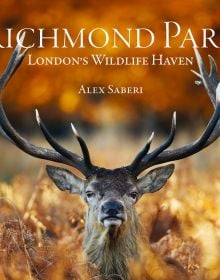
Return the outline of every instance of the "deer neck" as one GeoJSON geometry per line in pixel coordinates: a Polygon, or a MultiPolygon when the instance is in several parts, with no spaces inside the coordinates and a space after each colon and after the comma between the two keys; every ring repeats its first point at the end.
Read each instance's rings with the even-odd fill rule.
{"type": "Polygon", "coordinates": [[[139,225],[137,216],[136,212],[133,211],[129,220],[125,224],[118,228],[104,228],[99,225],[95,226],[91,221],[92,220],[88,212],[88,214],[84,242],[84,246],[87,257],[89,263],[93,264],[98,270],[101,277],[103,274],[103,278],[100,279],[108,279],[115,280],[121,279],[126,280],[130,279],[128,271],[127,262],[129,258],[138,258],[138,250],[137,241],[139,229],[139,225]]]}

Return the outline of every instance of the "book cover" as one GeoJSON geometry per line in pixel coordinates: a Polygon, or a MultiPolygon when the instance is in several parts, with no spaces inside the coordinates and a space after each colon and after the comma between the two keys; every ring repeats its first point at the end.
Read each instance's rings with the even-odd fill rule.
{"type": "Polygon", "coordinates": [[[218,1],[152,1],[108,2],[67,0],[63,1],[10,1],[2,1],[0,13],[0,99],[0,279],[108,279],[139,280],[198,279],[217,280],[220,276],[220,261],[219,178],[220,90],[218,75],[220,60],[220,46],[218,1]]]}

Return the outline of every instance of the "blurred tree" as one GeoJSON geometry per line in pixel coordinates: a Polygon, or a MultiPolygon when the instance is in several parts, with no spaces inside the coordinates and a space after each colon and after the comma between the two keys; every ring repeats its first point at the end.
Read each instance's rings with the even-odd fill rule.
{"type": "MultiPolygon", "coordinates": [[[[171,115],[171,111],[176,110],[191,117],[200,113],[209,114],[211,108],[207,105],[207,97],[193,82],[195,78],[189,70],[197,65],[189,66],[134,66],[102,67],[96,66],[91,63],[86,66],[27,66],[27,57],[24,63],[7,88],[8,93],[6,99],[7,109],[14,117],[20,114],[37,107],[44,111],[47,118],[56,119],[61,121],[70,117],[79,119],[96,124],[109,124],[117,122],[136,121],[146,115],[149,111],[158,113],[171,115]],[[90,86],[95,85],[104,86],[110,84],[118,86],[144,86],[144,94],[131,96],[117,95],[91,96],[77,94],[81,83],[90,86]]],[[[217,33],[217,40],[219,41],[220,19],[217,7],[219,3],[215,0],[205,1],[201,0],[180,2],[174,1],[147,1],[142,0],[125,2],[111,1],[104,4],[94,0],[82,1],[70,0],[62,1],[56,0],[52,2],[35,0],[27,1],[4,0],[1,4],[0,15],[0,34],[1,42],[7,43],[5,28],[13,28],[17,31],[24,27],[49,29],[54,28],[67,28],[75,34],[83,27],[88,31],[96,27],[102,27],[108,30],[114,27],[124,31],[127,27],[135,28],[144,27],[152,29],[157,34],[164,34],[164,21],[177,21],[185,32],[189,26],[194,32],[196,41],[202,43],[201,29],[207,27],[215,29],[217,33]]],[[[117,49],[107,48],[95,51],[91,48],[81,49],[76,48],[58,49],[53,49],[47,46],[43,49],[32,49],[28,52],[35,56],[88,56],[93,53],[104,53],[111,56],[148,56],[161,53],[167,56],[194,56],[193,51],[190,43],[186,44],[186,49],[179,49],[177,45],[170,49],[164,49],[164,36],[156,36],[156,43],[149,49],[129,49],[123,46],[117,49]]],[[[0,49],[1,64],[0,68],[5,67],[12,49],[0,49]]],[[[209,52],[220,62],[220,54],[217,49],[210,47],[207,49],[200,50],[206,59],[209,52]]]]}

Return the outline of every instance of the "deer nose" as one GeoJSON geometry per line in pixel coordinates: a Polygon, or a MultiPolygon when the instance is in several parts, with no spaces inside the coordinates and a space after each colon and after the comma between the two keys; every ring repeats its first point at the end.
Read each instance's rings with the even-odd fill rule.
{"type": "Polygon", "coordinates": [[[124,207],[123,208],[123,204],[119,201],[109,201],[105,202],[102,206],[102,208],[101,208],[103,213],[106,214],[110,216],[115,216],[120,212],[122,211],[124,207]]]}

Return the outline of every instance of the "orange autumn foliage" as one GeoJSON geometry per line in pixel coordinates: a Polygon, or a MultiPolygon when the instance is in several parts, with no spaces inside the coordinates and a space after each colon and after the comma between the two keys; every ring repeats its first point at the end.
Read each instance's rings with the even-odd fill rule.
{"type": "MultiPolygon", "coordinates": [[[[192,111],[191,115],[202,112],[206,114],[210,113],[210,108],[207,104],[207,96],[194,84],[195,76],[190,72],[191,68],[197,68],[194,61],[193,66],[134,66],[100,67],[90,64],[86,66],[27,66],[27,57],[21,68],[8,86],[8,96],[5,101],[11,114],[17,114],[37,107],[45,111],[45,115],[49,118],[46,112],[50,112],[50,118],[63,119],[71,117],[75,117],[98,124],[114,123],[119,121],[134,120],[146,115],[147,111],[171,115],[171,111],[176,110],[181,113],[188,112],[188,107],[192,111]],[[91,86],[95,85],[104,86],[111,84],[118,86],[144,86],[144,94],[131,96],[111,95],[97,96],[79,95],[78,90],[81,84],[91,86]]],[[[5,29],[10,27],[17,31],[23,27],[38,28],[67,28],[75,34],[83,27],[89,30],[100,26],[108,30],[114,27],[124,30],[128,27],[132,28],[145,27],[152,29],[155,33],[164,35],[164,21],[168,20],[179,22],[184,33],[190,26],[197,42],[201,44],[202,39],[201,28],[211,28],[217,31],[215,40],[220,41],[218,29],[220,23],[217,0],[207,1],[203,0],[178,2],[154,1],[131,1],[123,2],[113,1],[103,4],[97,1],[61,1],[55,0],[51,2],[33,0],[20,2],[13,0],[2,2],[0,13],[0,32],[1,44],[6,43],[6,36],[5,29]]],[[[179,49],[178,44],[182,40],[185,33],[182,34],[171,49],[164,49],[164,36],[156,36],[156,43],[148,49],[129,49],[122,44],[119,49],[106,48],[102,50],[96,50],[96,53],[104,53],[111,56],[148,56],[161,53],[165,56],[186,56],[190,57],[194,55],[190,42],[186,43],[186,49],[179,49]]],[[[93,54],[95,50],[89,47],[85,49],[72,48],[63,49],[53,49],[48,46],[43,49],[32,49],[28,52],[36,56],[83,56],[93,54]]],[[[208,49],[200,50],[206,62],[208,53],[212,54],[218,63],[220,59],[219,51],[210,45],[208,49]]],[[[0,49],[1,69],[5,66],[12,49],[0,49]]]]}

